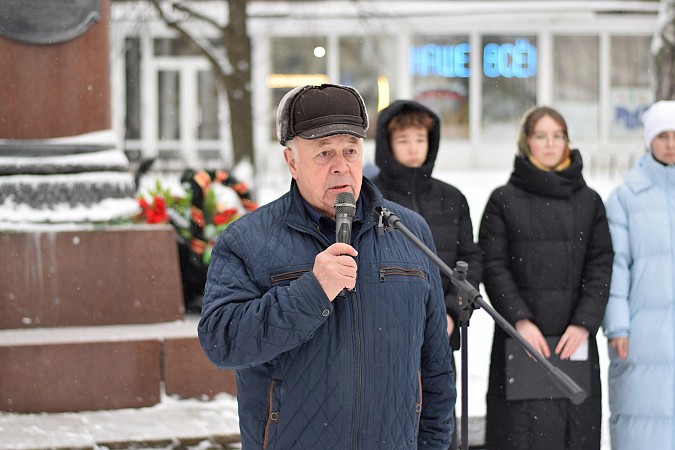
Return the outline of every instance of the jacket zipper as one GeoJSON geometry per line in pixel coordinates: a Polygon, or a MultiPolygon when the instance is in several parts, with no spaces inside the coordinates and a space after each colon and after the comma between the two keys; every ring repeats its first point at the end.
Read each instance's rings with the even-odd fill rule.
{"type": "Polygon", "coordinates": [[[279,419],[279,412],[273,410],[273,393],[276,381],[272,380],[269,390],[269,399],[268,416],[267,421],[265,426],[263,444],[263,450],[267,448],[269,441],[269,430],[272,422],[277,423],[279,419]]]}
{"type": "MultiPolygon", "coordinates": [[[[359,325],[359,303],[357,295],[354,291],[350,291],[347,297],[351,297],[351,302],[354,310],[353,319],[355,346],[355,357],[356,365],[355,382],[356,386],[355,393],[355,410],[354,439],[353,444],[355,450],[359,449],[360,420],[361,414],[362,368],[361,335],[359,325]]],[[[294,230],[312,235],[322,241],[327,249],[328,243],[325,236],[318,230],[309,230],[297,227],[289,223],[288,226],[294,230]]],[[[368,230],[374,223],[368,224],[364,221],[364,226],[361,227],[357,238],[368,230]]],[[[271,413],[267,424],[265,437],[267,440],[267,432],[269,427],[269,423],[272,419],[271,402],[271,397],[272,391],[270,391],[270,409],[271,413]]],[[[424,278],[423,272],[417,271],[420,275],[424,278]]],[[[357,241],[353,237],[353,242],[357,241]]]]}
{"type": "Polygon", "coordinates": [[[298,270],[278,274],[274,274],[270,276],[270,283],[276,283],[284,281],[293,280],[297,279],[305,273],[309,272],[311,269],[304,269],[298,270]]]}
{"type": "Polygon", "coordinates": [[[418,387],[419,391],[418,393],[419,397],[418,398],[418,402],[416,403],[417,423],[415,434],[416,438],[419,434],[419,423],[421,419],[423,396],[421,373],[422,372],[418,371],[418,387]]]}
{"type": "Polygon", "coordinates": [[[381,282],[385,281],[387,276],[391,276],[395,275],[402,276],[413,276],[425,279],[425,275],[423,271],[416,269],[411,269],[391,267],[385,268],[379,268],[379,278],[381,282]]]}
{"type": "Polygon", "coordinates": [[[358,450],[359,446],[361,402],[362,381],[361,340],[361,335],[359,325],[359,302],[356,294],[352,293],[350,296],[352,301],[354,313],[353,315],[355,342],[356,379],[355,402],[355,410],[354,449],[358,450]]]}
{"type": "Polygon", "coordinates": [[[421,214],[418,207],[417,203],[416,192],[416,181],[417,173],[416,171],[412,173],[411,188],[411,202],[412,210],[420,214],[421,214]]]}

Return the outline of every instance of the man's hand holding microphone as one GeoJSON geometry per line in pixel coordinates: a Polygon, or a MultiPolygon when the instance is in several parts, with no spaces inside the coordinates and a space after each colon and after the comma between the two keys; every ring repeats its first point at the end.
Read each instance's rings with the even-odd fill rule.
{"type": "Polygon", "coordinates": [[[327,249],[316,256],[313,269],[313,273],[329,299],[333,301],[343,290],[347,291],[354,289],[356,282],[357,265],[354,258],[358,253],[351,245],[351,236],[352,220],[356,210],[355,196],[349,192],[342,192],[337,195],[335,203],[336,243],[331,245],[327,249]]]}

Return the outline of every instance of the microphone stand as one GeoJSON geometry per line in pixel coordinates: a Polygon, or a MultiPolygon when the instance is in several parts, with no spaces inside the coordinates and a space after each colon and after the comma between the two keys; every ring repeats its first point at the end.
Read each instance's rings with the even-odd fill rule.
{"type": "Polygon", "coordinates": [[[391,228],[400,231],[447,275],[458,291],[458,301],[460,308],[460,327],[462,342],[461,356],[462,362],[462,412],[461,435],[462,450],[468,450],[468,329],[470,312],[474,309],[483,308],[501,328],[513,338],[539,363],[572,403],[578,405],[584,401],[587,395],[579,385],[561,370],[553,365],[519,334],[516,329],[484,300],[476,288],[471,285],[466,279],[468,264],[462,261],[458,261],[454,270],[450,268],[402,223],[399,218],[386,208],[376,206],[375,211],[380,217],[378,227],[379,234],[383,234],[391,228]]]}

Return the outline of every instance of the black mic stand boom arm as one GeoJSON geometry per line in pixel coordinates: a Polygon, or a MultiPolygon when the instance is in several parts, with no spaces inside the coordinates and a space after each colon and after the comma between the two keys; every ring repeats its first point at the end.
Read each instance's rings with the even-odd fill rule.
{"type": "Polygon", "coordinates": [[[445,263],[401,222],[399,218],[386,208],[376,206],[375,210],[380,216],[379,228],[381,233],[387,231],[389,227],[400,231],[409,239],[439,267],[441,271],[448,276],[457,288],[461,307],[475,309],[476,305],[486,311],[500,327],[518,342],[536,361],[540,363],[549,375],[558,385],[568,398],[576,405],[581,404],[587,396],[585,392],[575,381],[545,358],[528,342],[520,335],[514,327],[488,304],[484,300],[476,288],[466,281],[466,270],[468,265],[461,261],[457,263],[458,268],[454,270],[449,268],[445,263]]]}

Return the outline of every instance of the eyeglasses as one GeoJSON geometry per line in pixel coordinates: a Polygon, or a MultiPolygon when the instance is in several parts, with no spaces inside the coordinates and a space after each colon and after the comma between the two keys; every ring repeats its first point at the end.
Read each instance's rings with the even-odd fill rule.
{"type": "Polygon", "coordinates": [[[562,144],[567,142],[566,136],[562,133],[557,133],[550,135],[543,133],[535,133],[530,136],[534,141],[540,144],[544,144],[551,140],[552,140],[554,144],[562,144]]]}

